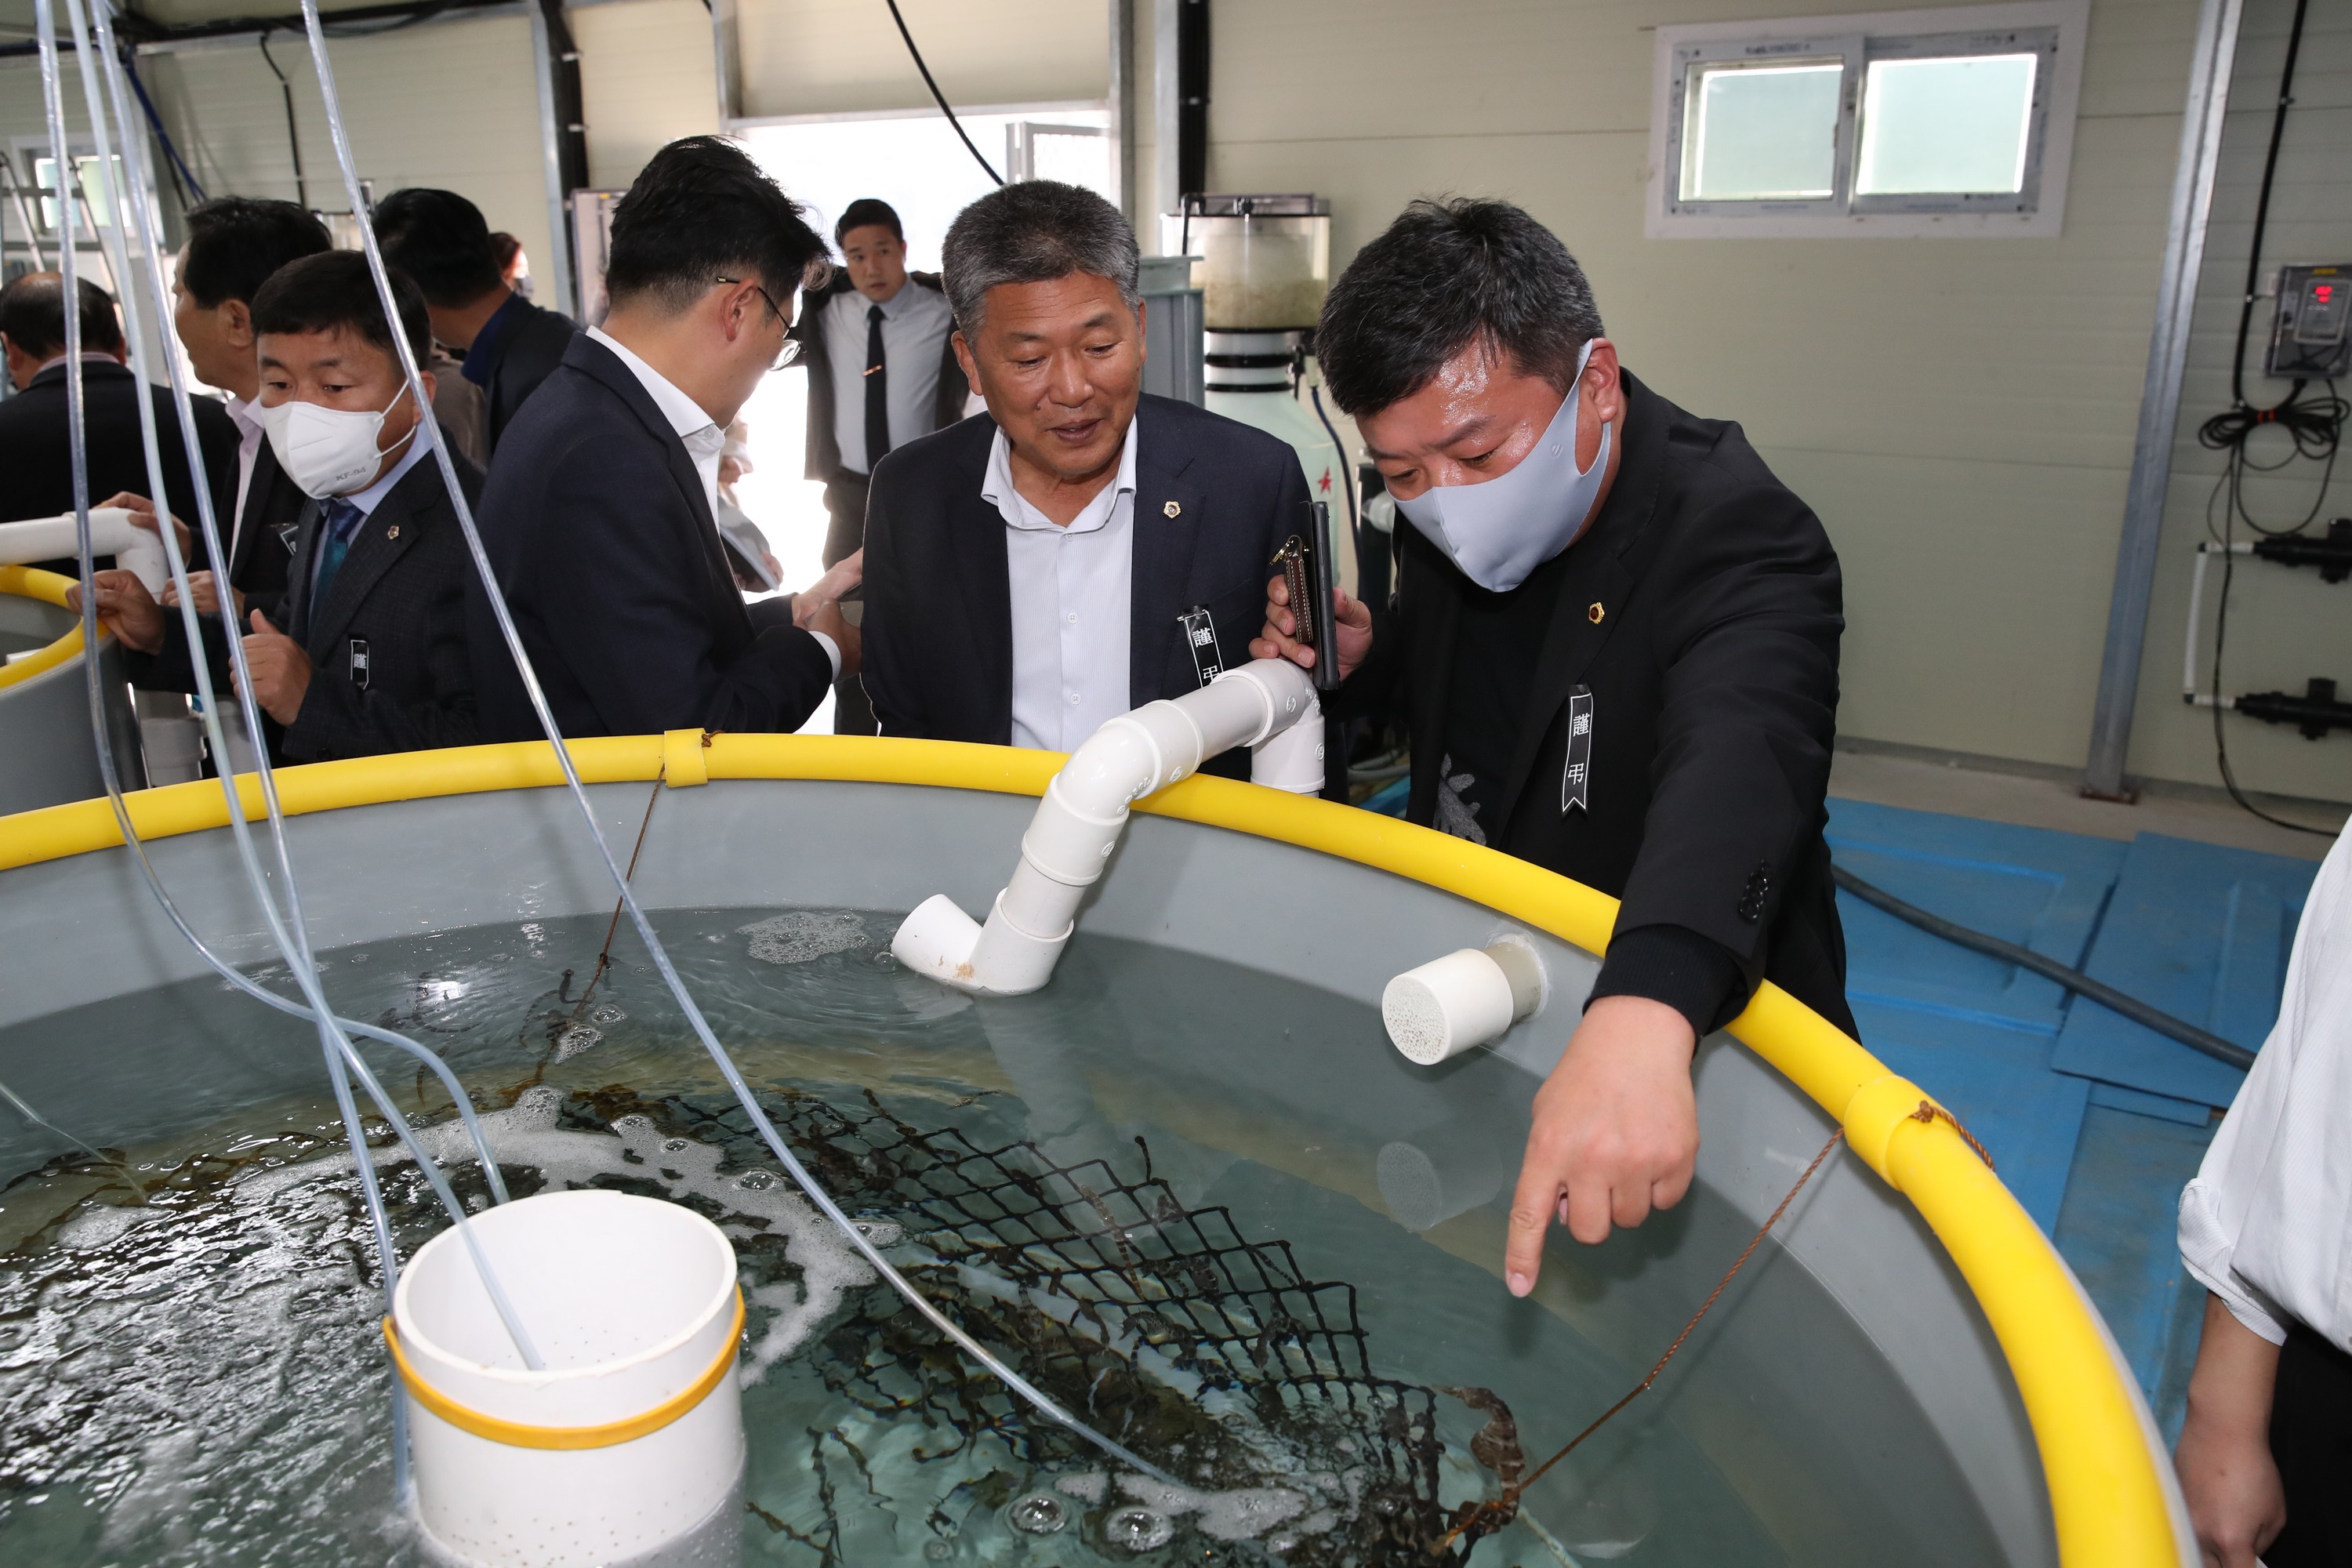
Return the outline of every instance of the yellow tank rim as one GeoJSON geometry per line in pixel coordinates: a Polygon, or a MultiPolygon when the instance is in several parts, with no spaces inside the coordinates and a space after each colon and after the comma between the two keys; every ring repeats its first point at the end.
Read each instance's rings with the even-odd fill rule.
{"type": "MultiPolygon", "coordinates": [[[[72,659],[83,650],[83,629],[78,625],[48,645],[0,668],[0,690],[26,682],[72,659]]],[[[76,580],[56,574],[23,566],[0,566],[0,593],[39,600],[61,607],[67,607],[66,591],[76,580]]]]}
{"type": "MultiPolygon", "coordinates": [[[[2059,1559],[2065,1568],[2175,1568],[2183,1561],[2158,1465],[2165,1462],[2103,1324],[2042,1232],[1949,1123],[1916,1114],[1932,1097],[1886,1069],[1863,1046],[1769,983],[1728,1030],[1841,1122],[1859,1156],[1916,1206],[1965,1279],[2001,1346],[2033,1430],[2051,1500],[2059,1559]]],[[[1362,864],[1463,897],[1597,954],[1606,950],[1618,900],[1500,852],[1372,813],[1209,776],[1195,776],[1139,803],[1138,811],[1281,841],[1362,864]]],[[[1065,759],[1058,753],[888,738],[719,734],[684,730],[665,735],[582,740],[569,744],[578,772],[588,784],[667,780],[675,788],[717,780],[790,780],[891,784],[1037,796],[1065,759]]],[[[277,773],[281,801],[289,816],[439,796],[561,785],[553,748],[544,742],[415,752],[286,768],[277,773]]],[[[110,847],[121,842],[109,803],[100,798],[0,818],[0,870],[110,847]]],[[[143,839],[226,826],[219,784],[209,779],[129,795],[131,821],[143,839]]],[[[237,780],[248,819],[264,816],[257,780],[249,773],[237,780]]]]}

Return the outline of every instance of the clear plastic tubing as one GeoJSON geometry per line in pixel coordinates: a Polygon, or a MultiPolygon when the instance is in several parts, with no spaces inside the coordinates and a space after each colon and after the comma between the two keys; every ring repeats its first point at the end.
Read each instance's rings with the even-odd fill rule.
{"type": "MultiPolygon", "coordinates": [[[[496,581],[472,514],[445,447],[435,441],[435,458],[487,597],[537,717],[632,924],[701,1044],[745,1110],[770,1151],[804,1193],[877,1271],[919,1313],[1034,1409],[1116,1459],[1167,1485],[1181,1482],[1069,1413],[981,1344],[926,1298],[862,1235],[782,1139],[684,984],[606,840],[496,581]]],[[[358,216],[363,248],[388,320],[397,320],[397,310],[352,156],[316,0],[301,0],[302,15],[331,139],[352,211],[358,216]]],[[[412,394],[420,407],[428,406],[410,344],[396,331],[394,342],[412,394]]]]}

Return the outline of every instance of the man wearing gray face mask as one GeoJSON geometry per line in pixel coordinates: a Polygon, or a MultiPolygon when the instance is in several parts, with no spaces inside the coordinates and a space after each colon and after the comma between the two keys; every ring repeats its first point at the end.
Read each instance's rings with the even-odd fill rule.
{"type": "MultiPolygon", "coordinates": [[[[1413,741],[1410,818],[1509,853],[1622,899],[1616,928],[1581,1024],[1539,1095],[1510,1221],[1506,1281],[1517,1295],[1532,1289],[1551,1219],[1588,1244],[1682,1198],[1699,1142],[1689,1069],[1697,1039],[1733,1019],[1767,977],[1851,1034],[1843,943],[1823,831],[1843,623],[1839,564],[1817,517],[1770,474],[1737,426],[1688,415],[1622,371],[1580,269],[1554,236],[1508,203],[1417,202],[1357,257],[1328,294],[1316,343],[1327,386],[1357,425],[1398,509],[1396,595],[1377,609],[1337,595],[1329,647],[1346,679],[1329,710],[1402,719],[1413,741]]],[[[1255,654],[1311,663],[1277,577],[1255,654]]]]}

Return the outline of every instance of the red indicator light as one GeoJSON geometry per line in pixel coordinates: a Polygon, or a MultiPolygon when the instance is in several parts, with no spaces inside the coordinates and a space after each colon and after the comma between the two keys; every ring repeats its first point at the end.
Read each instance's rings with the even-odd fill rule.
{"type": "Polygon", "coordinates": [[[2313,298],[2315,303],[2324,305],[2329,302],[2332,298],[2334,288],[2332,284],[2322,283],[2313,286],[2313,298]]]}

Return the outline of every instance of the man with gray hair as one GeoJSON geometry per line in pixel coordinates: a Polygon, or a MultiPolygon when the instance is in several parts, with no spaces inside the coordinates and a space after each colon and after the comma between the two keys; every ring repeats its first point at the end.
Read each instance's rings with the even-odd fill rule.
{"type": "MultiPolygon", "coordinates": [[[[965,208],[948,233],[943,263],[959,363],[987,412],[894,449],[875,468],[866,521],[863,679],[884,734],[1072,751],[1107,720],[1147,701],[1181,695],[1245,654],[1259,620],[1264,571],[1283,542],[1308,525],[1308,494],[1294,451],[1272,437],[1181,402],[1141,395],[1145,310],[1138,293],[1139,246],[1124,216],[1097,194],[1051,181],[1006,185],[965,208]],[[1187,633],[1205,616],[1207,638],[1187,633]]],[[[1247,777],[1246,752],[1234,752],[1211,770],[1247,777]]]]}

